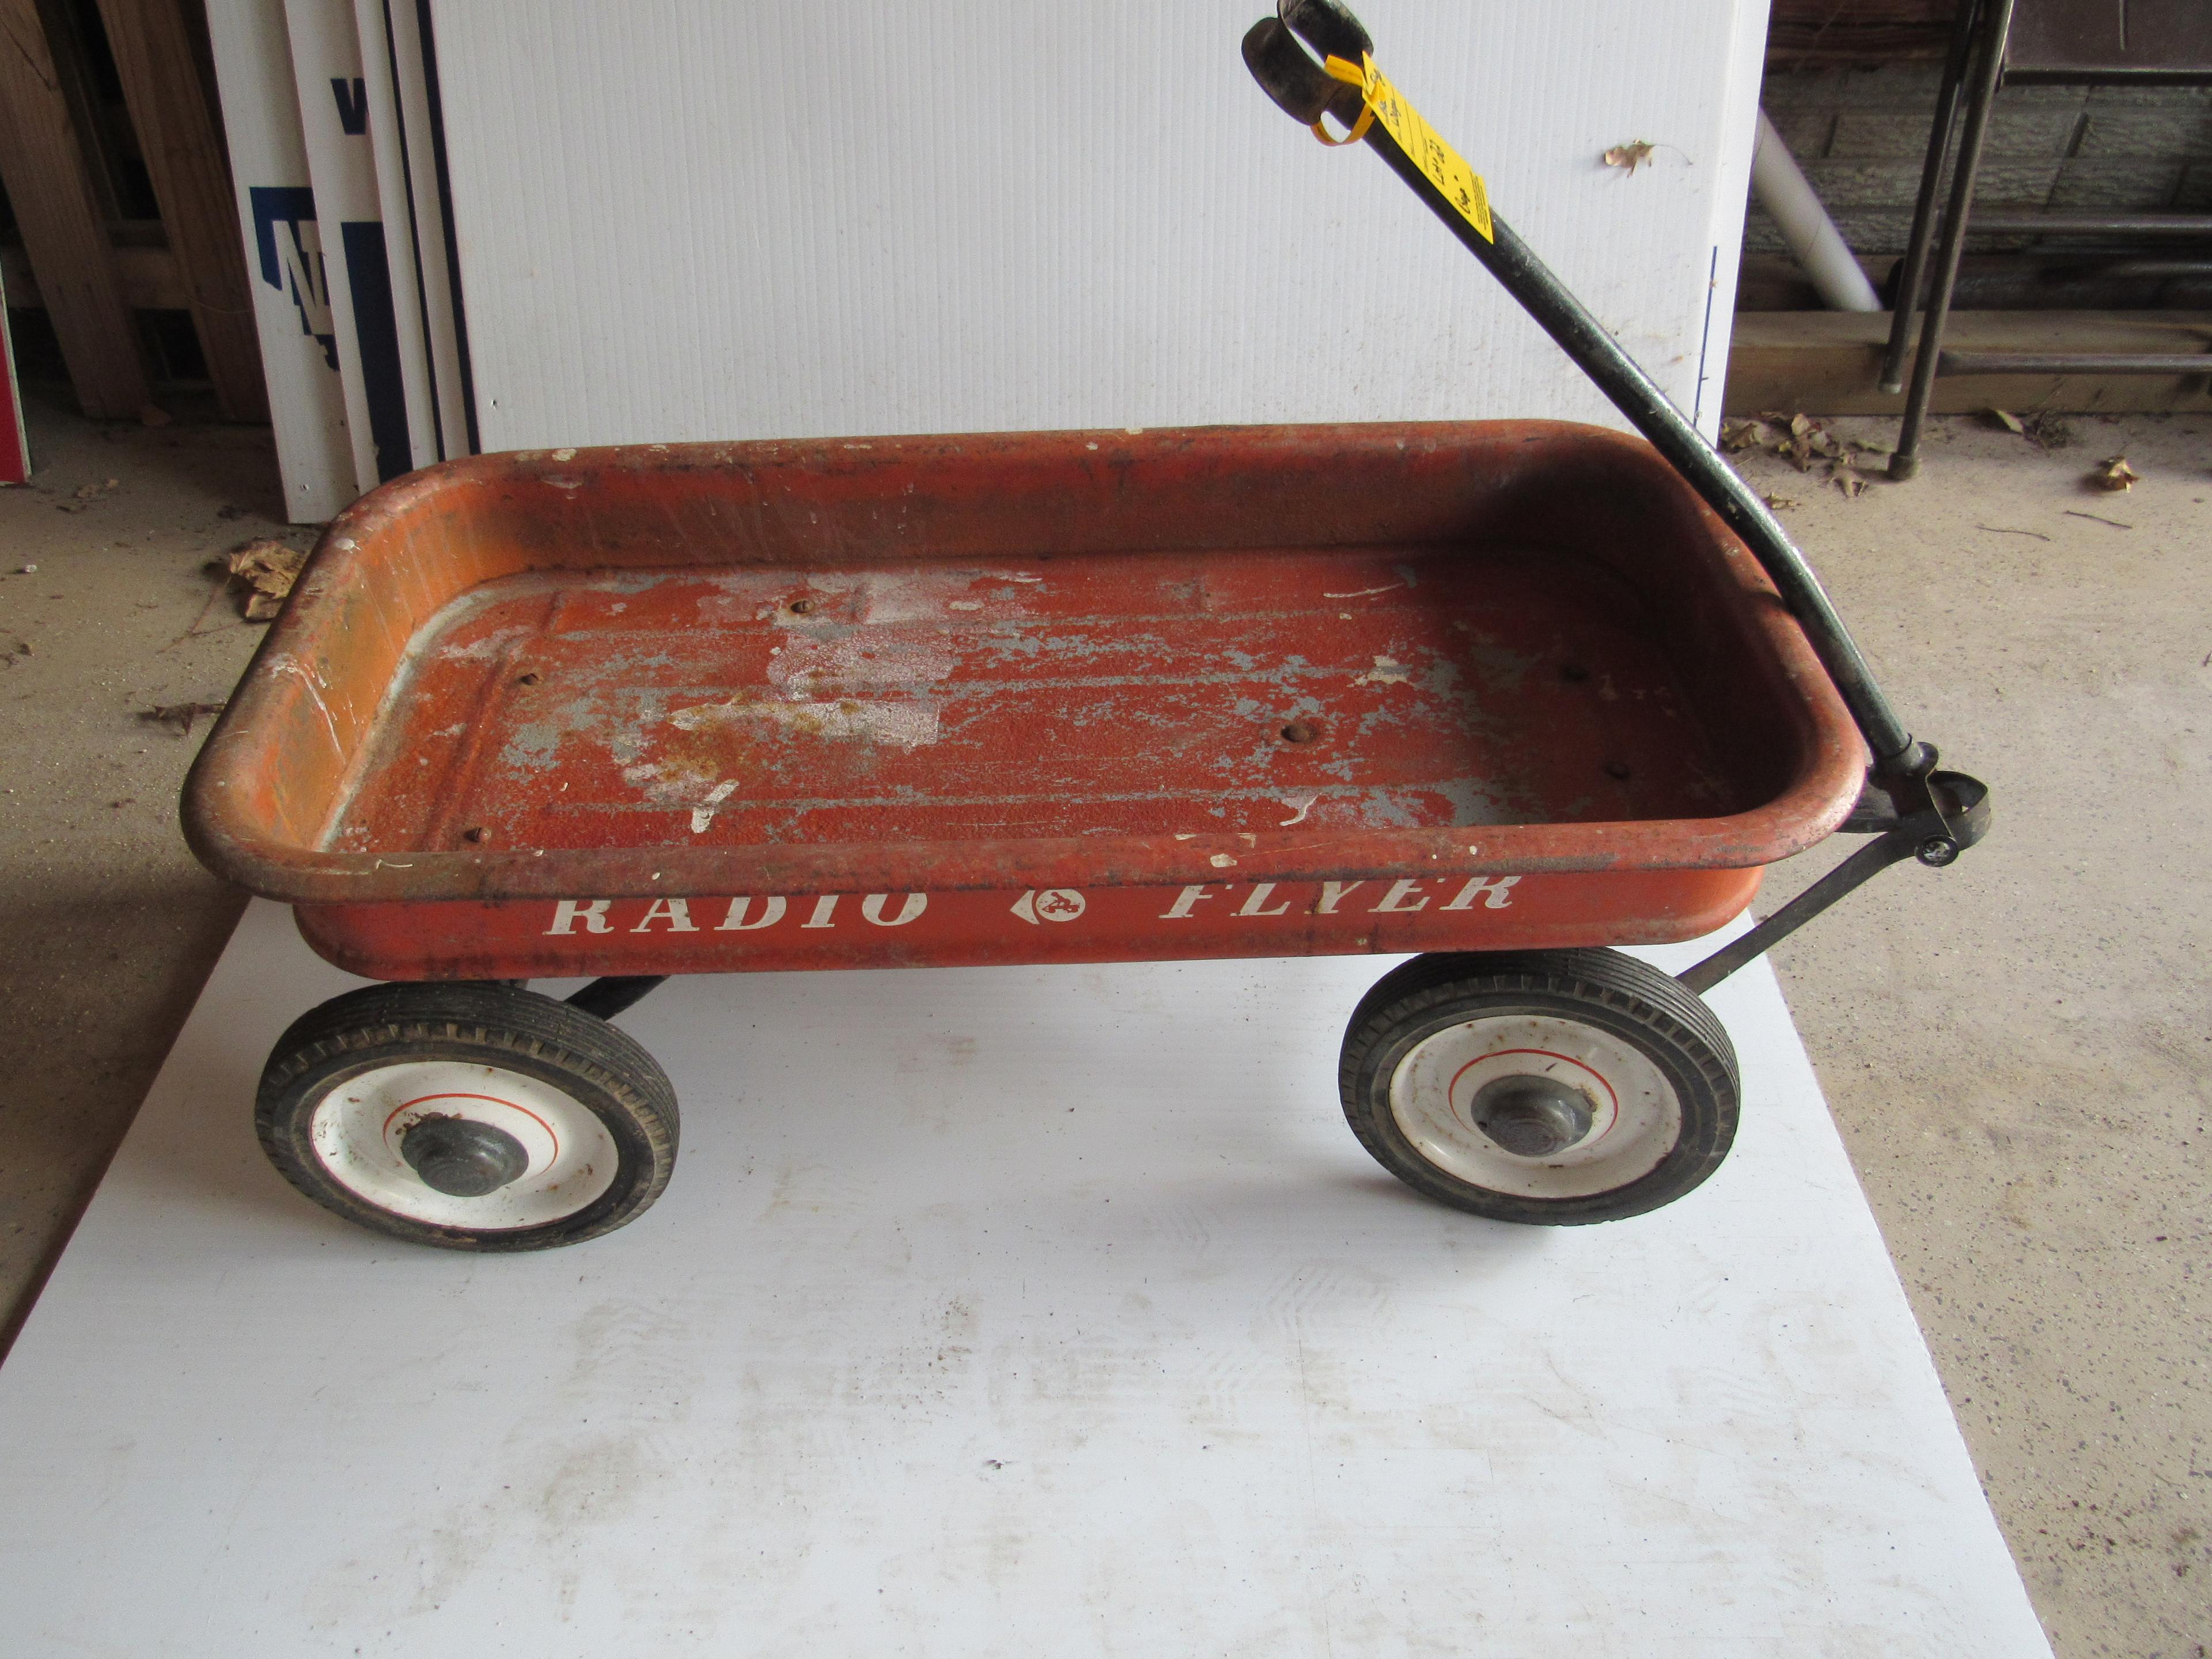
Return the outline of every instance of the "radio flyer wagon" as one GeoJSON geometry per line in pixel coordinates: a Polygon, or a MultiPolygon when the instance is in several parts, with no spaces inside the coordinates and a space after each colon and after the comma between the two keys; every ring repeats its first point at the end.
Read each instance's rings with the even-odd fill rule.
{"type": "Polygon", "coordinates": [[[454,1249],[538,1249],[597,1236],[641,1213],[670,1178],[678,1114],[666,1076],[612,1018],[672,973],[1410,951],[1352,1013],[1339,1079],[1351,1125],[1382,1164],[1431,1198],[1506,1221],[1577,1224],[1637,1214],[1689,1192],[1726,1154],[1738,1115],[1736,1062],[1700,992],[1890,862],[1947,863],[1986,828],[1987,796],[1900,726],[1803,561],[1763,507],[1501,222],[1478,227],[1381,119],[1365,37],[1341,8],[1291,1],[1245,43],[1261,84],[1303,120],[1333,112],[1389,161],[1646,434],[1538,421],[1070,433],[566,449],[477,457],[385,486],[331,524],[187,782],[185,830],[211,869],[294,908],[319,953],[380,983],[308,1012],[277,1042],[258,1097],[259,1135],[278,1170],[315,1200],[373,1229],[454,1249]],[[1767,866],[1842,829],[1873,839],[1808,893],[1678,980],[1607,946],[1696,938],[1742,910],[1767,866]],[[528,990],[531,978],[598,976],[564,1002],[528,990]]]}

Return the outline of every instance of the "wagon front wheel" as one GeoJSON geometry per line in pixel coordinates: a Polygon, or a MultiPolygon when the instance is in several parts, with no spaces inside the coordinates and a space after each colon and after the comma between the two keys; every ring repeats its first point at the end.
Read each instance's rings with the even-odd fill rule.
{"type": "Polygon", "coordinates": [[[326,1002],[295,1022],[271,1051],[257,1100],[257,1131],[271,1163],[297,1189],[332,1212],[376,1231],[443,1248],[482,1251],[543,1249],[598,1237],[635,1218],[660,1194],[672,1172],[679,1133],[677,1101],[665,1073],[636,1040],[593,1015],[515,986],[468,982],[370,986],[326,1002]]]}
{"type": "Polygon", "coordinates": [[[1514,1223],[1577,1225],[1647,1212],[1690,1192],[1720,1166],[1737,1127],[1739,1080],[1732,1044],[1709,1007],[1668,975],[1616,951],[1567,951],[1540,953],[1429,955],[1411,960],[1382,979],[1355,1011],[1343,1047],[1339,1082],[1346,1116],[1364,1146],[1386,1168],[1422,1194],[1479,1215],[1514,1223]]]}

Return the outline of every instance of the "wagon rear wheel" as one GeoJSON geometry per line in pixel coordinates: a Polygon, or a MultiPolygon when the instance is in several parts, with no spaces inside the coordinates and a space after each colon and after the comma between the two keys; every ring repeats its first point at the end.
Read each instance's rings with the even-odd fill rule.
{"type": "Polygon", "coordinates": [[[1666,975],[1615,951],[1571,951],[1544,953],[1429,955],[1405,963],[1379,981],[1352,1016],[1343,1048],[1339,1081],[1346,1114],[1363,1145],[1387,1169],[1421,1193],[1482,1217],[1518,1223],[1576,1225],[1644,1213],[1688,1193],[1717,1169],[1733,1140],[1740,1088],[1733,1047],[1709,1007],[1666,975]]]}
{"type": "Polygon", "coordinates": [[[632,1220],[659,1195],[672,1172],[678,1136],[678,1105],[665,1073],[635,1039],[590,1013],[514,986],[472,982],[368,987],[325,1003],[294,1023],[271,1052],[258,1092],[256,1127],[270,1161],[302,1193],[337,1214],[381,1233],[441,1247],[479,1252],[549,1249],[596,1237],[632,1220]]]}

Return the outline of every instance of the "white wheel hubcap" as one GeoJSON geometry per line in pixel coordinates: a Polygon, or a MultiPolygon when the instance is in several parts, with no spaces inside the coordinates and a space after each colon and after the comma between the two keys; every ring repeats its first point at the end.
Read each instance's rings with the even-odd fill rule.
{"type": "Polygon", "coordinates": [[[619,1159],[614,1139],[595,1113],[554,1085],[507,1069],[459,1060],[429,1060],[380,1066],[339,1083],[316,1104],[309,1128],[313,1150],[329,1175],[360,1199],[391,1213],[428,1224],[488,1231],[543,1225],[576,1213],[604,1194],[616,1177],[619,1159]],[[471,1198],[438,1191],[422,1178],[402,1154],[404,1134],[426,1118],[459,1118],[498,1130],[520,1143],[529,1161],[521,1174],[491,1193],[471,1198]]]}
{"type": "Polygon", "coordinates": [[[1616,1190],[1651,1172],[1674,1147],[1681,1133],[1681,1104],[1675,1091],[1651,1060],[1631,1043],[1605,1030],[1570,1019],[1534,1013],[1483,1017],[1449,1027],[1421,1041],[1400,1060],[1389,1081],[1389,1101],[1394,1120],[1420,1156],[1443,1171],[1488,1191],[1537,1199],[1570,1199],[1616,1190]],[[1476,1121],[1474,1103],[1486,1086],[1516,1077],[1538,1079],[1555,1094],[1571,1091],[1588,1110],[1588,1127],[1569,1145],[1538,1157],[1509,1152],[1476,1121]]]}

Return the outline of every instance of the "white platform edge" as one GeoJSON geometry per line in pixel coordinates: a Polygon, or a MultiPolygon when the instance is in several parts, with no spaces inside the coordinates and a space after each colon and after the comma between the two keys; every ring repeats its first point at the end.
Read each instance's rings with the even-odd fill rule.
{"type": "Polygon", "coordinates": [[[1743,1061],[1746,1124],[1729,1164],[1690,1199],[1636,1223],[1560,1231],[1493,1227],[1413,1199],[1366,1162],[1335,1109],[1334,1052],[1343,1014],[1387,963],[1354,958],[678,981],[627,1017],[686,1099],[685,1152],[671,1194],[637,1226],[581,1249],[511,1260],[446,1256],[359,1234],[295,1197],[262,1161],[247,1120],[259,1060],[287,1020],[350,981],[312,958],[278,906],[251,907],[0,1380],[0,1598],[17,1651],[182,1656],[590,1654],[1504,1654],[2039,1656],[2049,1653],[1769,969],[1759,963],[1713,994],[1743,1061]]]}

